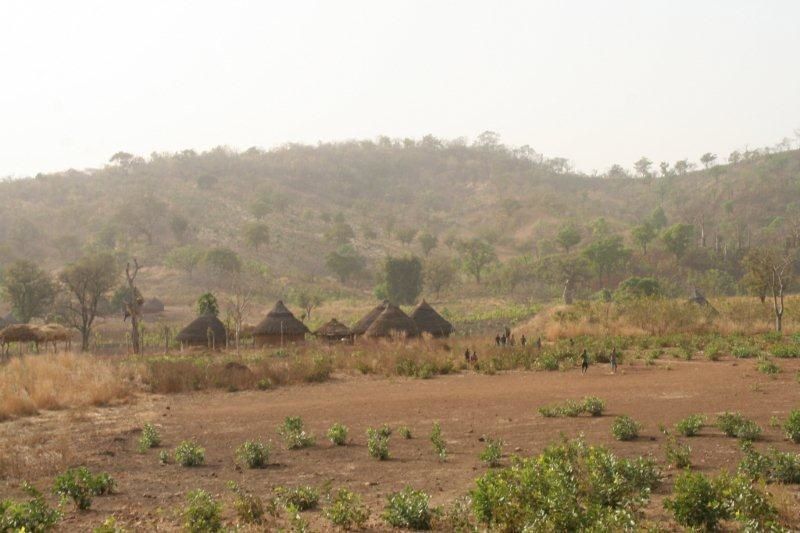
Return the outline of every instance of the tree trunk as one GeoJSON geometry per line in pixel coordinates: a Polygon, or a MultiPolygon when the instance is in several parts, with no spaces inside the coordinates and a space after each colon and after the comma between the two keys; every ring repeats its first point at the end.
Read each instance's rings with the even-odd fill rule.
{"type": "Polygon", "coordinates": [[[573,302],[573,283],[571,278],[566,281],[564,286],[563,297],[564,303],[567,305],[571,305],[573,302]]]}
{"type": "Polygon", "coordinates": [[[88,326],[81,327],[81,334],[82,344],[81,348],[83,352],[89,351],[89,346],[90,330],[88,326]]]}

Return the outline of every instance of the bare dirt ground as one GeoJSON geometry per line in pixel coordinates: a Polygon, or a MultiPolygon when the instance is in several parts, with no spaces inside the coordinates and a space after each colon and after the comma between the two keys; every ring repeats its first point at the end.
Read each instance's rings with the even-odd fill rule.
{"type": "MultiPolygon", "coordinates": [[[[68,506],[60,531],[88,531],[111,515],[132,531],[172,531],[181,527],[180,511],[189,490],[204,487],[227,503],[232,498],[224,483],[232,479],[256,493],[267,497],[276,485],[344,486],[361,494],[373,512],[369,524],[374,532],[388,529],[379,519],[387,494],[408,484],[432,494],[432,504],[445,504],[466,493],[486,468],[479,460],[483,435],[505,441],[506,465],[510,454],[535,454],[562,435],[573,437],[583,433],[589,443],[603,443],[624,456],[652,454],[662,463],[664,439],[658,425],[669,425],[692,413],[706,413],[712,425],[716,412],[739,411],[757,421],[766,431],[759,450],[769,446],[800,452],[800,447],[785,440],[780,429],[769,426],[771,417],[784,418],[791,408],[800,408],[800,384],[795,380],[800,361],[780,360],[783,372],[773,379],[757,372],[753,360],[725,360],[717,362],[659,361],[656,366],[625,365],[613,376],[606,366],[593,366],[585,377],[578,372],[514,372],[490,376],[467,373],[424,380],[342,376],[327,383],[266,391],[200,393],[169,396],[143,395],[132,404],[108,408],[54,413],[0,424],[0,465],[7,475],[0,482],[0,498],[22,496],[18,486],[25,478],[43,490],[50,488],[54,472],[68,466],[83,465],[110,472],[118,483],[118,494],[95,498],[91,510],[80,514],[68,506]],[[158,464],[158,448],[141,455],[135,450],[140,427],[150,420],[159,427],[163,440],[162,449],[172,450],[182,439],[195,438],[206,450],[206,466],[194,468],[158,464]],[[595,394],[607,401],[607,414],[598,418],[543,418],[536,412],[539,405],[595,394]],[[407,441],[394,434],[390,440],[391,460],[382,463],[367,456],[365,428],[385,424],[410,426],[415,438],[407,441]],[[317,446],[301,451],[285,451],[275,429],[286,416],[300,415],[317,438],[317,446]],[[234,463],[234,449],[248,438],[273,442],[272,466],[262,470],[239,470],[234,463]],[[609,429],[615,415],[628,414],[646,425],[641,437],[633,442],[614,442],[609,429]],[[450,454],[444,464],[437,459],[428,438],[433,422],[440,421],[450,454]],[[323,435],[334,421],[349,426],[352,443],[344,447],[332,446],[323,435]]],[[[726,438],[715,427],[707,427],[696,438],[688,439],[695,468],[704,472],[735,468],[742,456],[735,439],[726,438]]],[[[670,490],[674,472],[665,468],[667,480],[656,492],[646,513],[651,519],[666,519],[661,502],[670,490]]],[[[775,489],[785,509],[800,508],[799,487],[775,489]]],[[[330,529],[319,511],[303,513],[316,531],[330,529]]],[[[231,525],[236,520],[228,504],[224,514],[231,525]]]]}

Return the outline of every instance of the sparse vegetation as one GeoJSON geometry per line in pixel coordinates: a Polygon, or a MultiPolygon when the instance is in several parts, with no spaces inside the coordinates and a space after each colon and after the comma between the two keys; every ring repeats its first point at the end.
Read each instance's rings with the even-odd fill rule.
{"type": "Polygon", "coordinates": [[[345,445],[347,442],[348,428],[342,424],[338,423],[334,423],[329,429],[327,433],[328,438],[334,445],[341,446],[345,445]]]}
{"type": "Polygon", "coordinates": [[[673,466],[681,469],[691,467],[691,447],[678,441],[673,435],[668,435],[666,439],[665,448],[665,454],[667,462],[673,466]]]}
{"type": "Polygon", "coordinates": [[[149,449],[160,445],[161,441],[160,435],[154,425],[150,423],[146,423],[143,427],[141,436],[138,442],[138,449],[140,453],[144,453],[149,449]]]}
{"type": "Polygon", "coordinates": [[[373,428],[369,428],[366,430],[368,450],[370,456],[379,460],[385,460],[389,459],[389,436],[384,432],[382,432],[373,428]]]}
{"type": "Polygon", "coordinates": [[[486,439],[486,446],[479,456],[480,460],[486,464],[489,468],[499,466],[502,455],[502,448],[503,444],[502,441],[490,439],[486,439]]]}
{"type": "Polygon", "coordinates": [[[235,453],[236,461],[240,466],[246,467],[251,469],[264,468],[269,464],[270,450],[269,445],[265,443],[254,441],[246,441],[238,447],[235,453]]]}
{"type": "Polygon", "coordinates": [[[445,461],[447,457],[447,451],[446,442],[443,437],[441,427],[439,422],[435,422],[431,431],[430,440],[433,446],[435,452],[441,461],[445,461]]]}
{"type": "Polygon", "coordinates": [[[360,496],[346,489],[339,489],[329,506],[325,508],[324,513],[326,517],[332,524],[345,530],[360,529],[364,527],[370,515],[368,508],[362,502],[360,496]]]}
{"type": "Polygon", "coordinates": [[[106,473],[93,474],[85,467],[81,467],[74,469],[70,469],[56,477],[54,481],[53,492],[61,496],[65,499],[71,499],[78,510],[88,510],[91,506],[93,496],[97,496],[109,494],[113,491],[115,484],[114,480],[106,473]]]}
{"type": "Polygon", "coordinates": [[[195,467],[203,465],[205,462],[205,450],[193,440],[184,440],[176,448],[174,454],[175,462],[185,467],[195,467]]]}
{"type": "Polygon", "coordinates": [[[605,403],[602,399],[595,397],[587,397],[580,401],[568,400],[560,404],[555,404],[539,407],[539,413],[545,417],[576,417],[586,412],[592,416],[601,416],[605,408],[605,403]]]}
{"type": "Polygon", "coordinates": [[[747,419],[739,413],[732,413],[726,412],[718,416],[717,421],[717,427],[727,436],[736,438],[747,441],[759,440],[762,430],[755,422],[747,419]]]}
{"type": "MultiPolygon", "coordinates": [[[[240,523],[243,524],[262,525],[265,521],[266,513],[264,503],[260,497],[247,491],[242,488],[234,481],[229,481],[227,485],[234,495],[234,500],[233,505],[240,523]]],[[[271,511],[274,516],[275,512],[273,508],[271,511]]]]}
{"type": "Polygon", "coordinates": [[[212,495],[202,489],[197,489],[188,493],[187,498],[187,503],[183,512],[185,529],[190,533],[212,533],[222,531],[222,525],[221,514],[222,506],[212,495]]]}
{"type": "Polygon", "coordinates": [[[638,436],[642,426],[641,424],[630,417],[626,415],[621,415],[615,418],[612,424],[611,431],[615,439],[622,441],[628,441],[635,440],[638,436]]]}
{"type": "Polygon", "coordinates": [[[304,423],[301,417],[297,416],[293,417],[285,417],[284,423],[278,429],[278,433],[284,440],[286,446],[288,450],[300,449],[312,446],[316,443],[313,436],[305,431],[304,427],[304,423]]]}
{"type": "Polygon", "coordinates": [[[796,444],[800,443],[800,409],[795,409],[790,412],[783,426],[786,437],[796,444]]]}
{"type": "Polygon", "coordinates": [[[385,521],[392,527],[414,530],[430,530],[433,513],[429,506],[429,495],[421,491],[415,490],[407,486],[403,490],[390,494],[387,499],[387,504],[383,516],[385,521]]]}
{"type": "Polygon", "coordinates": [[[681,420],[675,424],[676,431],[682,435],[688,437],[692,437],[698,435],[701,429],[704,427],[706,420],[705,416],[698,414],[693,414],[681,420]]]}
{"type": "Polygon", "coordinates": [[[59,509],[53,509],[47,503],[43,495],[31,485],[23,483],[23,489],[29,497],[28,501],[19,502],[11,500],[0,500],[0,532],[30,532],[34,533],[51,531],[62,517],[59,509]]]}
{"type": "Polygon", "coordinates": [[[319,502],[320,495],[318,490],[310,486],[300,486],[291,488],[283,487],[277,487],[275,491],[278,498],[286,508],[293,508],[299,511],[304,511],[316,508],[319,502]]]}

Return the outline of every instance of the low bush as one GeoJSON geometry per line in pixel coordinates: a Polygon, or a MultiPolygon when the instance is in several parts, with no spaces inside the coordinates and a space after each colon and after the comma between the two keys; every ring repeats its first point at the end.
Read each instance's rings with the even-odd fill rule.
{"type": "Polygon", "coordinates": [[[310,486],[302,486],[293,488],[277,487],[275,491],[279,499],[286,508],[294,508],[300,511],[304,511],[316,508],[319,501],[319,492],[314,488],[310,486]]]}
{"type": "Polygon", "coordinates": [[[169,463],[170,458],[169,454],[167,450],[161,450],[159,453],[159,463],[163,465],[165,465],[169,463]]]}
{"type": "Polygon", "coordinates": [[[229,481],[227,485],[234,495],[233,505],[240,523],[255,525],[262,525],[265,521],[265,508],[262,499],[258,496],[244,490],[235,481],[229,481]]]}
{"type": "Polygon", "coordinates": [[[783,426],[786,437],[795,443],[800,443],[800,409],[797,409],[790,412],[783,426]]]}
{"type": "Polygon", "coordinates": [[[389,459],[389,437],[380,432],[381,431],[373,428],[369,428],[366,430],[367,438],[367,443],[369,455],[379,460],[385,460],[389,459]]]}
{"type": "Polygon", "coordinates": [[[332,524],[345,530],[358,529],[363,528],[369,517],[370,513],[368,509],[362,502],[360,496],[344,488],[338,490],[330,505],[324,511],[324,515],[332,524]]]}
{"type": "Polygon", "coordinates": [[[91,507],[92,497],[102,495],[109,494],[113,491],[115,483],[109,474],[105,473],[94,475],[85,467],[81,467],[74,469],[69,469],[55,478],[54,483],[53,492],[59,495],[63,498],[70,498],[78,510],[86,510],[91,507]]]}
{"type": "Polygon", "coordinates": [[[429,495],[422,491],[415,490],[407,486],[402,490],[389,495],[386,507],[383,516],[384,520],[390,525],[397,528],[404,528],[412,530],[430,530],[433,513],[429,506],[429,495]]]}
{"type": "Polygon", "coordinates": [[[790,484],[800,484],[800,455],[789,452],[783,452],[770,448],[766,454],[762,454],[756,451],[750,442],[742,443],[742,449],[745,455],[739,466],[739,472],[753,479],[762,479],[767,482],[790,484]]]}
{"type": "Polygon", "coordinates": [[[569,400],[559,404],[553,404],[540,407],[538,411],[544,417],[576,417],[584,413],[588,413],[592,416],[601,416],[605,408],[605,403],[602,399],[595,397],[584,397],[581,401],[569,400]]]}
{"type": "Polygon", "coordinates": [[[712,480],[700,473],[684,472],[676,478],[672,497],[665,500],[664,505],[665,509],[671,511],[676,521],[683,526],[693,528],[703,528],[707,530],[714,530],[720,521],[729,517],[727,509],[721,504],[719,491],[712,480]]]}
{"type": "Polygon", "coordinates": [[[735,437],[746,441],[759,440],[762,430],[756,423],[746,418],[737,412],[733,413],[726,412],[717,417],[717,427],[724,432],[726,436],[735,437]]]}
{"type": "Polygon", "coordinates": [[[800,357],[800,344],[778,344],[770,347],[770,353],[776,357],[781,358],[796,358],[800,357]]]}
{"type": "Polygon", "coordinates": [[[0,532],[46,532],[54,528],[61,516],[60,511],[49,506],[41,493],[29,484],[23,482],[23,489],[29,497],[28,501],[20,502],[9,500],[0,500],[0,532]]]}
{"type": "Polygon", "coordinates": [[[611,432],[615,439],[622,441],[629,441],[637,438],[642,427],[642,425],[627,415],[622,415],[617,417],[616,417],[611,427],[611,432]]]}
{"type": "Polygon", "coordinates": [[[626,459],[619,458],[605,448],[588,446],[580,439],[549,446],[539,456],[528,458],[515,458],[511,467],[491,470],[476,480],[476,486],[471,492],[473,511],[477,519],[490,531],[584,531],[627,530],[636,522],[639,509],[648,501],[651,490],[659,484],[661,475],[654,461],[648,458],[626,459]]]}
{"type": "Polygon", "coordinates": [[[215,500],[213,496],[204,490],[197,489],[190,492],[187,496],[187,504],[183,512],[185,521],[184,526],[186,530],[191,533],[210,533],[222,531],[221,511],[222,505],[215,500]]]}
{"type": "Polygon", "coordinates": [[[138,450],[142,453],[146,452],[148,449],[156,447],[160,445],[161,441],[160,435],[154,425],[150,423],[146,423],[143,427],[142,432],[138,442],[138,450]]]}
{"type": "Polygon", "coordinates": [[[182,466],[187,467],[194,467],[203,465],[205,461],[205,451],[195,440],[187,440],[181,442],[176,448],[174,454],[175,461],[182,466]]]}
{"type": "Polygon", "coordinates": [[[235,452],[236,463],[240,466],[252,469],[260,468],[264,468],[269,464],[270,449],[269,445],[264,443],[253,441],[246,441],[238,447],[235,452]]]}
{"type": "Polygon", "coordinates": [[[412,437],[412,433],[410,429],[406,426],[402,426],[398,428],[398,433],[402,438],[407,439],[411,439],[412,437]]]}
{"type": "Polygon", "coordinates": [[[445,461],[447,457],[447,453],[446,442],[443,437],[441,427],[439,422],[435,422],[430,436],[430,440],[433,446],[435,452],[441,461],[445,461]]]}
{"type": "Polygon", "coordinates": [[[691,466],[691,447],[678,441],[674,436],[668,436],[665,445],[665,453],[667,462],[677,468],[683,469],[691,466]]]}
{"type": "Polygon", "coordinates": [[[117,524],[116,518],[114,516],[110,516],[99,526],[95,527],[92,531],[92,533],[126,533],[126,530],[117,524]]]}
{"type": "Polygon", "coordinates": [[[306,432],[304,428],[304,423],[301,417],[286,417],[283,424],[278,428],[278,432],[285,442],[287,449],[300,449],[313,446],[315,442],[314,436],[306,432]]]}
{"type": "Polygon", "coordinates": [[[502,450],[503,442],[498,440],[487,439],[485,448],[484,449],[479,456],[480,460],[490,467],[494,467],[499,466],[502,455],[502,450]]]}
{"type": "Polygon", "coordinates": [[[347,442],[348,428],[342,424],[338,423],[334,423],[329,429],[327,433],[327,437],[334,445],[341,446],[345,445],[347,442]]]}
{"type": "Polygon", "coordinates": [[[696,436],[705,424],[706,420],[705,416],[700,414],[694,414],[686,417],[675,424],[675,429],[682,435],[688,437],[696,436]]]}
{"type": "Polygon", "coordinates": [[[582,410],[587,413],[594,417],[601,416],[605,408],[605,402],[601,399],[597,397],[593,397],[585,397],[582,402],[582,410]]]}
{"type": "Polygon", "coordinates": [[[771,360],[766,358],[761,358],[757,364],[757,370],[762,373],[769,375],[773,375],[777,374],[781,372],[781,368],[775,363],[771,360]]]}
{"type": "Polygon", "coordinates": [[[755,357],[759,354],[759,350],[756,346],[748,345],[738,345],[732,348],[731,353],[734,357],[739,358],[750,358],[755,357]]]}

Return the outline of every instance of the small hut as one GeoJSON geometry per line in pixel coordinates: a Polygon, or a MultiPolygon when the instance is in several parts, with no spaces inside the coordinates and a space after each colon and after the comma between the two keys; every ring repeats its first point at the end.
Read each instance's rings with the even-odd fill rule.
{"type": "Polygon", "coordinates": [[[348,341],[351,337],[351,333],[349,328],[334,318],[322,326],[315,331],[315,335],[329,342],[337,342],[348,341]]]}
{"type": "Polygon", "coordinates": [[[254,329],[253,334],[255,346],[274,345],[281,345],[287,343],[301,342],[305,340],[305,334],[309,332],[308,328],[289,311],[282,301],[278,301],[273,308],[267,315],[254,329]]]}
{"type": "Polygon", "coordinates": [[[454,331],[453,325],[445,319],[424,300],[412,311],[410,317],[414,322],[421,333],[427,333],[431,335],[435,338],[449,337],[454,331]]]}
{"type": "Polygon", "coordinates": [[[164,303],[157,298],[152,298],[147,300],[142,304],[141,309],[142,314],[156,314],[164,312],[165,308],[164,303]]]}
{"type": "Polygon", "coordinates": [[[377,306],[357,322],[350,330],[351,334],[354,336],[361,336],[365,334],[367,330],[389,304],[388,300],[385,300],[377,306]]]}
{"type": "Polygon", "coordinates": [[[225,325],[213,314],[208,313],[200,316],[180,331],[175,339],[180,342],[182,348],[185,346],[202,346],[217,349],[221,349],[225,347],[227,338],[225,325]]]}
{"type": "Polygon", "coordinates": [[[372,323],[363,336],[369,338],[384,338],[398,336],[402,336],[407,338],[411,338],[419,336],[419,331],[414,321],[397,306],[389,303],[381,313],[372,323]]]}

